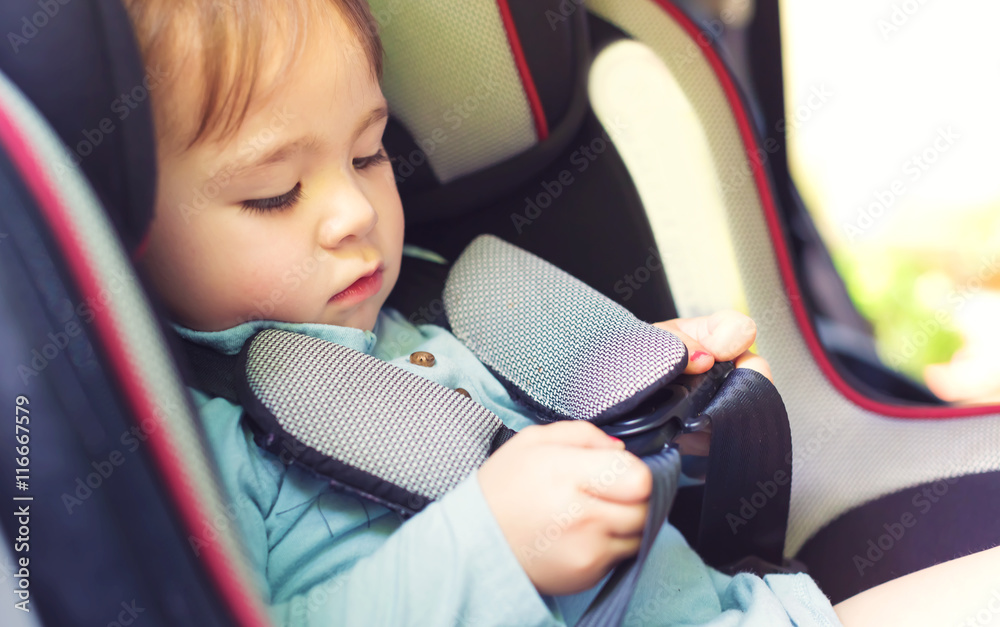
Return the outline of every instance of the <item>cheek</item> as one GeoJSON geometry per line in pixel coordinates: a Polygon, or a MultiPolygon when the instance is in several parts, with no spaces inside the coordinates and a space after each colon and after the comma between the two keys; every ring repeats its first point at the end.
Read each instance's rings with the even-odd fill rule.
{"type": "Polygon", "coordinates": [[[318,279],[322,276],[320,262],[314,257],[298,257],[291,254],[280,257],[269,257],[261,260],[255,276],[243,278],[250,283],[245,286],[245,291],[273,305],[280,318],[295,321],[309,321],[301,318],[301,307],[308,306],[313,302],[318,279]]]}
{"type": "Polygon", "coordinates": [[[379,207],[379,220],[381,229],[387,239],[387,243],[391,242],[396,249],[394,253],[401,253],[404,233],[404,218],[402,204],[394,181],[390,175],[387,184],[379,186],[375,193],[375,206],[379,207]]]}
{"type": "Polygon", "coordinates": [[[319,264],[314,258],[306,257],[273,246],[268,249],[257,249],[249,253],[236,254],[232,252],[216,259],[216,270],[199,285],[203,301],[212,301],[215,319],[228,325],[255,319],[270,319],[298,322],[310,322],[317,286],[322,275],[319,264]]]}
{"type": "Polygon", "coordinates": [[[302,274],[304,265],[288,244],[273,236],[267,245],[262,245],[243,231],[244,224],[205,213],[186,222],[159,218],[152,229],[146,261],[158,290],[181,323],[204,330],[215,330],[228,327],[252,317],[271,318],[278,304],[294,301],[290,285],[297,286],[306,282],[295,278],[296,273],[302,274]]]}
{"type": "Polygon", "coordinates": [[[294,304],[309,295],[309,286],[314,284],[319,273],[319,264],[316,259],[305,254],[303,250],[274,241],[269,245],[248,249],[235,247],[227,250],[225,259],[218,261],[224,267],[216,278],[229,295],[229,299],[235,306],[245,308],[249,305],[255,306],[262,300],[277,305],[282,303],[294,304]]]}

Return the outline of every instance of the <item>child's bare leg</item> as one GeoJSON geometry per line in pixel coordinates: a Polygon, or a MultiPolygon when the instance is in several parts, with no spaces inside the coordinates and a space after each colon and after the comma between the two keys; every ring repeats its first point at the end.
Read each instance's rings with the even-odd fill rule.
{"type": "Polygon", "coordinates": [[[846,627],[905,625],[909,627],[927,626],[932,627],[967,625],[1000,625],[1000,546],[937,565],[888,582],[866,591],[836,605],[834,609],[846,627]]]}

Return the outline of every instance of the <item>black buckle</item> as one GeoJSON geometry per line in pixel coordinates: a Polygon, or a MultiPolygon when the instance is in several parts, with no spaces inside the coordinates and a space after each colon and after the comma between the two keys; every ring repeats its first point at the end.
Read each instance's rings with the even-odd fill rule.
{"type": "Polygon", "coordinates": [[[657,452],[674,441],[679,434],[710,430],[711,421],[710,416],[700,414],[718,391],[726,377],[734,370],[734,362],[717,362],[709,371],[696,375],[681,375],[642,403],[625,418],[601,427],[608,435],[624,440],[627,450],[640,457],[657,452]]]}

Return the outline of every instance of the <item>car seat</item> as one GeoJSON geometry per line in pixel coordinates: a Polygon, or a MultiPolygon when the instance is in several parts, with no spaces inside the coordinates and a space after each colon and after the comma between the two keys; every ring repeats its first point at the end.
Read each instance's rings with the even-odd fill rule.
{"type": "MultiPolygon", "coordinates": [[[[0,51],[0,185],[4,211],[0,212],[0,340],[3,345],[1,386],[12,420],[3,440],[13,451],[15,399],[27,398],[27,451],[22,488],[10,481],[4,492],[13,507],[0,520],[7,538],[0,573],[21,608],[5,603],[3,624],[94,625],[147,622],[158,625],[269,625],[252,573],[247,571],[239,539],[232,534],[233,515],[221,498],[186,394],[164,341],[164,334],[128,259],[151,218],[155,176],[151,118],[142,68],[127,16],[118,0],[94,0],[69,4],[9,2],[0,7],[0,23],[21,39],[0,51]],[[126,93],[135,104],[123,118],[110,107],[126,93]],[[11,513],[23,506],[30,512],[27,526],[11,513]]],[[[12,454],[3,460],[4,470],[14,477],[16,465],[12,454]]]]}
{"type": "MultiPolygon", "coordinates": [[[[830,369],[801,298],[766,169],[751,166],[756,134],[738,91],[710,41],[672,4],[648,0],[589,2],[408,3],[373,1],[387,50],[385,90],[394,114],[385,142],[394,157],[409,228],[407,240],[452,259],[473,236],[487,231],[541,255],[651,321],[743,303],[760,324],[759,350],[770,360],[789,411],[797,459],[786,555],[803,558],[821,584],[861,590],[924,560],[923,529],[962,529],[952,546],[985,541],[998,529],[994,513],[962,509],[963,497],[933,509],[905,534],[918,546],[887,551],[863,577],[823,563],[823,551],[861,551],[910,505],[891,501],[946,477],[964,477],[948,486],[951,494],[995,495],[1000,461],[998,408],[963,409],[894,405],[861,397],[830,369]],[[603,81],[624,80],[636,67],[661,100],[621,103],[603,81]],[[684,178],[680,165],[708,163],[708,176],[684,178]],[[875,529],[850,517],[878,505],[875,529]],[[726,172],[750,172],[736,184],[718,185],[726,172]],[[689,229],[708,234],[690,255],[689,229]],[[743,286],[720,298],[710,285],[743,286]],[[628,121],[657,120],[655,129],[628,121]]],[[[267,624],[254,575],[247,572],[166,339],[125,254],[139,246],[151,212],[153,158],[148,105],[143,101],[97,143],[92,132],[119,93],[142,84],[142,73],[127,20],[117,0],[83,0],[60,7],[28,38],[38,3],[8,3],[0,12],[0,21],[28,42],[0,56],[0,69],[10,79],[0,91],[0,132],[5,209],[1,217],[3,372],[37,373],[1,379],[6,399],[25,393],[46,421],[32,422],[35,549],[31,585],[45,623],[68,625],[111,621],[130,599],[145,607],[144,620],[169,624],[267,624]],[[69,162],[56,137],[81,157],[79,168],[69,162]],[[129,447],[138,427],[150,446],[129,447]]],[[[439,320],[440,266],[409,258],[391,303],[417,323],[439,320]]],[[[8,538],[17,532],[3,519],[8,538]]]]}
{"type": "MultiPolygon", "coordinates": [[[[900,385],[882,369],[888,390],[861,392],[821,345],[810,309],[790,243],[801,245],[802,235],[790,236],[787,219],[800,224],[805,217],[778,206],[768,157],[743,94],[706,32],[666,0],[591,0],[586,3],[541,3],[545,21],[517,2],[500,2],[494,18],[506,27],[510,54],[505,67],[521,78],[522,102],[517,108],[502,100],[480,104],[469,119],[518,139],[514,160],[501,154],[484,169],[482,156],[463,150],[462,138],[475,147],[480,130],[467,120],[426,157],[427,165],[398,172],[409,224],[408,239],[452,257],[476,234],[487,231],[549,258],[651,322],[674,314],[696,315],[727,307],[744,309],[758,322],[758,351],[768,359],[789,414],[795,457],[786,556],[799,559],[835,601],[920,568],[997,544],[1000,526],[1000,407],[946,407],[900,385]],[[558,55],[532,55],[531,43],[573,36],[589,36],[592,63],[574,62],[558,55]],[[547,149],[562,152],[525,181],[511,164],[547,149]],[[581,106],[582,88],[568,83],[580,76],[581,65],[587,68],[587,102],[581,106]],[[634,234],[619,236],[622,223],[638,225],[634,234]],[[566,169],[574,175],[572,185],[557,184],[566,169]],[[563,138],[576,123],[576,137],[563,144],[563,138]],[[652,270],[662,259],[665,277],[652,270]],[[499,187],[492,201],[479,199],[499,187]],[[666,280],[670,296],[658,294],[666,280]]],[[[383,25],[388,59],[384,90],[408,135],[389,134],[387,141],[402,164],[413,163],[413,137],[426,139],[464,93],[432,89],[443,57],[453,78],[464,71],[440,49],[454,39],[445,30],[459,12],[456,3],[417,8],[385,0],[371,4],[389,18],[383,25]],[[405,76],[396,75],[393,58],[408,59],[405,76]],[[419,24],[420,39],[403,35],[413,22],[419,24]]],[[[476,10],[463,8],[467,39],[491,50],[505,42],[490,42],[476,10]]],[[[760,17],[777,25],[777,3],[763,3],[760,17]]],[[[483,66],[476,65],[464,84],[475,85],[483,66]]],[[[782,188],[792,187],[785,168],[782,188]]]]}

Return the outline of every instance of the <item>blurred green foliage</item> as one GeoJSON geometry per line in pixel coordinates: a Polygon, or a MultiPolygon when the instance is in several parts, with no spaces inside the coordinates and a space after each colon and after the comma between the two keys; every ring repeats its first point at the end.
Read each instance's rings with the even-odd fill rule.
{"type": "Polygon", "coordinates": [[[949,362],[964,340],[954,324],[955,311],[962,307],[969,294],[943,273],[933,257],[913,251],[881,249],[876,246],[847,247],[831,251],[836,265],[858,310],[873,326],[878,353],[886,365],[922,382],[924,368],[927,364],[949,362]]]}

